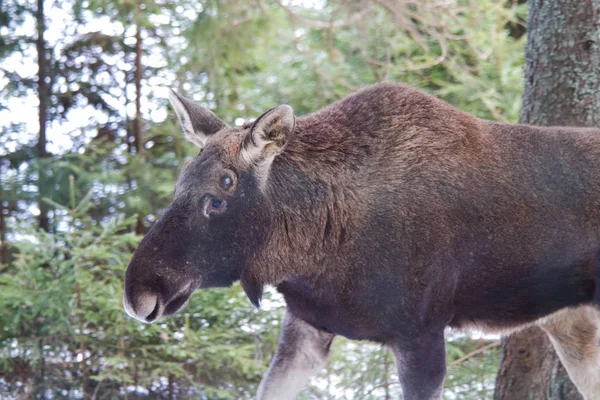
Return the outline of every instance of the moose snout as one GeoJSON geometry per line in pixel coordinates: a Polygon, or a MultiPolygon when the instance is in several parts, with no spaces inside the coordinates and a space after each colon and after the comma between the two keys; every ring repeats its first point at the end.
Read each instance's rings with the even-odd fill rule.
{"type": "Polygon", "coordinates": [[[181,285],[178,290],[155,294],[156,293],[145,288],[138,288],[125,285],[123,305],[126,312],[135,319],[148,323],[152,322],[164,315],[170,315],[178,311],[187,301],[198,286],[194,281],[181,285]]]}
{"type": "Polygon", "coordinates": [[[149,276],[141,271],[151,270],[147,264],[143,264],[144,268],[132,261],[129,266],[125,279],[123,298],[123,305],[126,312],[132,317],[140,321],[148,323],[155,321],[162,316],[173,314],[181,308],[199,286],[199,280],[190,278],[184,274],[168,273],[163,276],[156,274],[149,276]]]}

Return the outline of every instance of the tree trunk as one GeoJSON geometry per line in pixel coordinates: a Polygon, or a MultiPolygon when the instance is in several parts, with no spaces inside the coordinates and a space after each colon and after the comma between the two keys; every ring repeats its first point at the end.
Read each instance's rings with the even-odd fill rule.
{"type": "Polygon", "coordinates": [[[141,1],[138,0],[136,4],[136,11],[135,15],[136,21],[136,28],[135,63],[135,72],[134,77],[136,92],[136,98],[135,102],[136,108],[136,114],[134,124],[134,139],[136,154],[141,154],[143,147],[143,129],[141,115],[141,100],[142,62],[141,64],[142,53],[141,20],[141,1]]]}
{"type": "MultiPolygon", "coordinates": [[[[44,0],[37,0],[37,6],[36,15],[37,35],[36,44],[38,56],[38,87],[39,109],[39,126],[38,149],[38,155],[41,159],[49,157],[46,147],[47,141],[46,136],[49,102],[49,87],[48,83],[49,71],[49,64],[46,51],[47,47],[44,37],[44,33],[46,29],[45,23],[44,4],[44,0]]],[[[44,231],[49,231],[48,209],[42,200],[45,194],[45,164],[41,161],[38,173],[38,188],[39,196],[38,205],[40,213],[39,218],[39,225],[44,231]]]]}
{"type": "MultiPolygon", "coordinates": [[[[526,54],[525,86],[524,101],[520,122],[526,124],[600,127],[600,0],[573,1],[569,0],[529,0],[528,39],[526,54]]],[[[538,328],[534,327],[515,334],[503,341],[503,355],[496,383],[495,400],[521,400],[525,399],[564,400],[582,399],[560,363],[545,333],[538,328]]]]}
{"type": "MultiPolygon", "coordinates": [[[[142,154],[143,146],[143,128],[141,114],[141,97],[142,65],[141,61],[142,55],[142,38],[141,33],[142,29],[141,24],[141,0],[137,0],[136,7],[136,15],[135,13],[137,27],[136,34],[135,57],[135,72],[134,76],[136,91],[136,97],[135,101],[136,109],[136,114],[134,122],[134,139],[136,154],[138,157],[142,154]]],[[[138,213],[136,224],[136,234],[141,235],[146,231],[141,217],[138,213]]]]}
{"type": "Polygon", "coordinates": [[[8,264],[8,247],[6,241],[6,231],[5,214],[5,210],[9,208],[5,207],[4,194],[4,189],[2,179],[4,172],[4,166],[2,162],[0,162],[0,273],[3,273],[2,268],[3,264],[8,264]]]}
{"type": "Polygon", "coordinates": [[[496,382],[494,400],[560,400],[582,400],[581,396],[569,378],[546,335],[542,330],[535,326],[504,339],[502,345],[502,359],[496,382]]]}

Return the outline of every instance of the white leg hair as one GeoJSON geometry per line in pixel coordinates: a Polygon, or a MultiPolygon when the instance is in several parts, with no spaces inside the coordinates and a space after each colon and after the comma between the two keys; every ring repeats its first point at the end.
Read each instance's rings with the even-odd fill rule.
{"type": "Polygon", "coordinates": [[[276,353],[271,363],[267,373],[263,378],[260,384],[257,396],[258,400],[281,400],[294,399],[306,384],[311,376],[315,374],[323,367],[327,360],[330,345],[335,335],[318,330],[302,320],[295,317],[288,311],[284,317],[282,331],[276,353]]]}
{"type": "Polygon", "coordinates": [[[600,400],[600,310],[592,306],[583,306],[573,309],[565,309],[542,320],[539,325],[548,335],[559,357],[570,377],[586,400],[600,400]]]}

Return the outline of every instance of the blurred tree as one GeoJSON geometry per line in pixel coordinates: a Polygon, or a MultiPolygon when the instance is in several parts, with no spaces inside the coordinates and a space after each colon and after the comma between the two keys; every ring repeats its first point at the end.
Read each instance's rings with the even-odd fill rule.
{"type": "Polygon", "coordinates": [[[135,106],[134,141],[136,154],[141,154],[143,147],[143,131],[141,105],[142,95],[141,87],[142,83],[142,14],[142,5],[141,0],[137,0],[135,5],[134,18],[136,24],[135,43],[135,71],[134,75],[135,87],[135,106]]]}
{"type": "MultiPolygon", "coordinates": [[[[600,37],[600,1],[594,0],[584,4],[563,0],[548,2],[541,0],[529,0],[528,41],[526,56],[525,89],[524,102],[520,122],[538,125],[576,126],[600,127],[600,47],[597,42],[600,37]]],[[[503,341],[503,359],[496,382],[495,400],[540,399],[583,399],[568,377],[545,333],[538,328],[532,328],[512,335],[503,341]]]]}
{"type": "MultiPolygon", "coordinates": [[[[39,126],[38,149],[38,157],[42,160],[48,157],[46,133],[48,120],[48,113],[50,93],[49,82],[50,77],[49,70],[49,63],[47,51],[47,45],[44,36],[46,29],[44,6],[44,0],[37,0],[37,8],[35,12],[37,32],[36,44],[38,64],[38,72],[37,87],[39,106],[39,126]]],[[[39,212],[39,223],[41,228],[47,232],[49,229],[48,212],[47,208],[42,199],[45,195],[45,184],[44,176],[46,172],[45,167],[46,162],[40,162],[40,167],[38,173],[38,188],[40,199],[38,204],[39,212]]]]}
{"type": "MultiPolygon", "coordinates": [[[[45,186],[37,179],[42,170],[33,160],[40,156],[47,156],[45,130],[47,123],[47,113],[40,107],[37,129],[27,135],[27,140],[21,140],[20,144],[15,146],[18,133],[24,129],[25,118],[12,113],[11,104],[15,104],[14,97],[21,96],[37,96],[47,83],[48,73],[46,48],[44,41],[45,22],[43,5],[35,2],[0,2],[0,59],[9,61],[0,63],[0,86],[2,93],[0,97],[0,113],[3,117],[0,126],[0,172],[2,176],[0,184],[0,237],[0,259],[8,262],[11,251],[9,240],[11,233],[11,223],[16,218],[27,218],[35,221],[36,217],[25,210],[24,203],[35,204],[36,210],[41,203],[41,193],[45,186]],[[23,54],[27,54],[30,62],[37,65],[36,49],[43,55],[39,59],[43,67],[36,69],[44,78],[40,86],[40,74],[24,75],[23,54]],[[36,164],[26,171],[17,172],[25,163],[36,164]],[[24,186],[26,189],[17,196],[17,191],[24,186]],[[6,118],[11,114],[18,118],[6,118]]],[[[47,213],[40,213],[37,223],[48,229],[47,213]]]]}

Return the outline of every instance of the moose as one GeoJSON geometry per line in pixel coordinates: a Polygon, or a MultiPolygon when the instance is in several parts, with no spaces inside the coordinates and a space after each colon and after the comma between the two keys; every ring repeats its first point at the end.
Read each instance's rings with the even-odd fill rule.
{"type": "Polygon", "coordinates": [[[287,306],[277,351],[258,389],[258,399],[294,399],[306,383],[324,364],[335,335],[386,344],[393,352],[405,400],[441,399],[446,371],[444,333],[447,327],[505,334],[537,323],[549,336],[570,377],[587,400],[600,400],[600,129],[515,125],[481,120],[419,90],[403,84],[383,83],[365,88],[310,115],[297,119],[290,105],[279,105],[240,127],[229,126],[210,111],[172,91],[169,99],[187,138],[203,150],[184,165],[175,187],[174,199],[137,247],[125,275],[124,308],[134,318],[149,323],[179,310],[196,289],[227,286],[239,280],[250,301],[258,307],[265,285],[274,285],[284,298],[287,306]]]}

